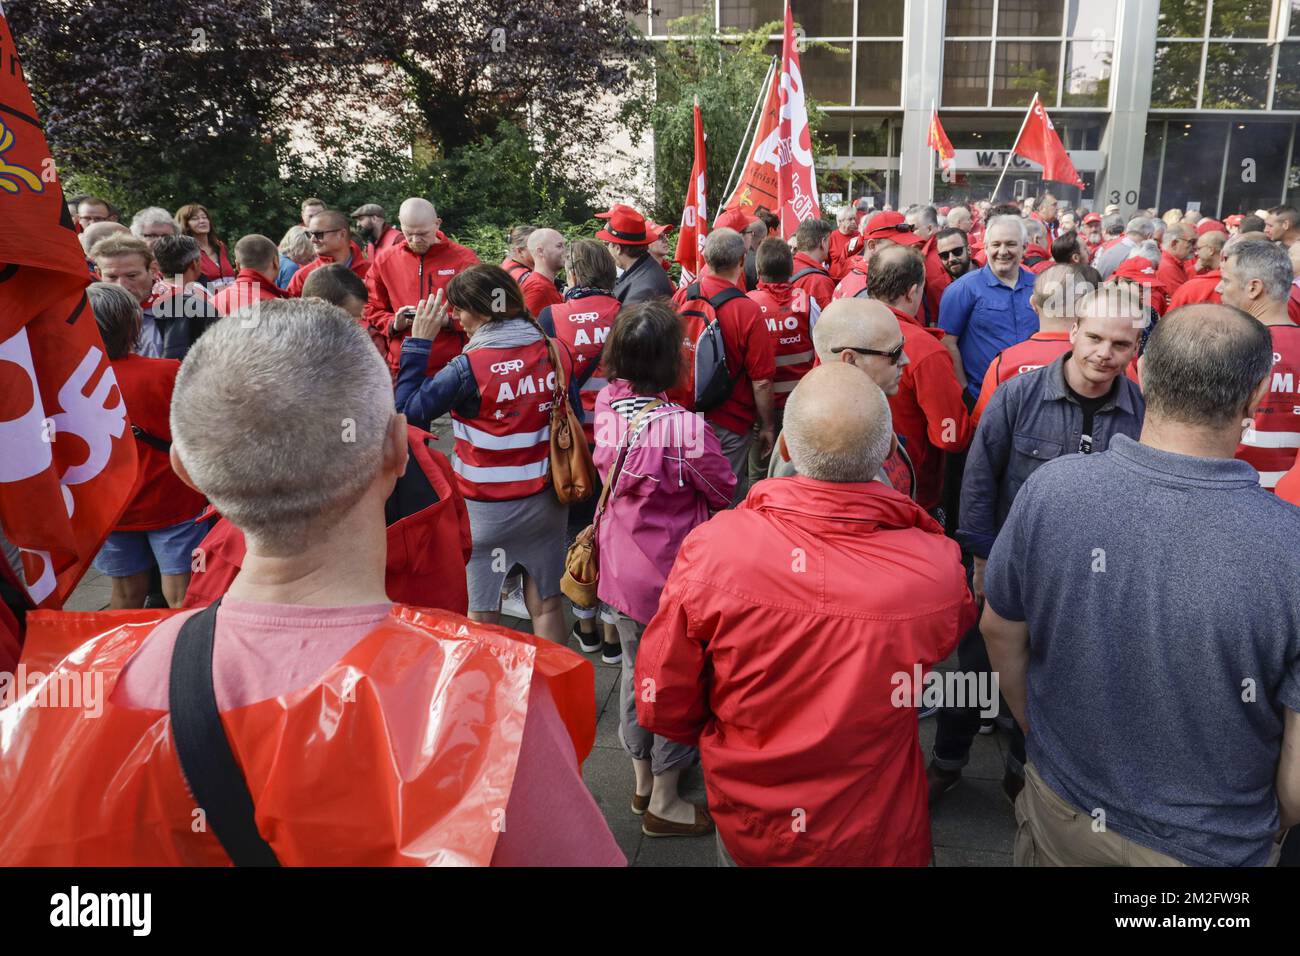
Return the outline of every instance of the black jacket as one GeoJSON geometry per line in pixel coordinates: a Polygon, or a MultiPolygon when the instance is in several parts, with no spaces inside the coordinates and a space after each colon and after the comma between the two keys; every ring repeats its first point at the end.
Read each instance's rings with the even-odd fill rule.
{"type": "Polygon", "coordinates": [[[671,298],[675,291],[666,271],[653,257],[645,253],[626,269],[615,283],[612,293],[623,305],[629,305],[639,302],[662,298],[671,298]]]}

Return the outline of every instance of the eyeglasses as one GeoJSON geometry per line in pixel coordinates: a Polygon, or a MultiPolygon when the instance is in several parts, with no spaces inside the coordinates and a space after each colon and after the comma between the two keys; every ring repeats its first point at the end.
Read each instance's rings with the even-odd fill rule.
{"type": "Polygon", "coordinates": [[[938,251],[939,258],[946,259],[957,256],[964,256],[966,251],[964,247],[946,251],[938,251]]]}
{"type": "Polygon", "coordinates": [[[832,347],[831,353],[837,355],[846,350],[865,355],[873,355],[888,358],[891,365],[897,365],[903,354],[905,341],[901,341],[896,347],[889,351],[884,351],[848,346],[832,347]]]}
{"type": "Polygon", "coordinates": [[[306,231],[305,233],[311,240],[316,241],[322,240],[326,236],[338,232],[347,231],[341,228],[336,228],[336,229],[321,231],[306,231]]]}

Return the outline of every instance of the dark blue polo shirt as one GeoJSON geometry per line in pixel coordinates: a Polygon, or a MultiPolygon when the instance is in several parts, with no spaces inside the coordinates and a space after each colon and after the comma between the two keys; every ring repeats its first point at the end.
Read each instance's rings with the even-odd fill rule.
{"type": "Polygon", "coordinates": [[[939,326],[958,340],[958,348],[968,382],[966,391],[973,399],[978,397],[986,370],[999,351],[1027,339],[1039,330],[1039,321],[1029,302],[1036,276],[1022,267],[1014,289],[1003,284],[987,265],[977,271],[965,274],[945,289],[940,303],[939,326]]]}
{"type": "Polygon", "coordinates": [[[1030,655],[1027,680],[1028,758],[1050,788],[1074,807],[1093,815],[1103,810],[1108,830],[1192,865],[1261,865],[1267,863],[1279,821],[1275,783],[1286,709],[1300,712],[1300,510],[1260,487],[1257,473],[1244,461],[1186,456],[1156,449],[1119,434],[1105,453],[1067,456],[1042,465],[1023,486],[991,552],[985,580],[987,604],[1005,619],[1028,622],[1030,655]]]}

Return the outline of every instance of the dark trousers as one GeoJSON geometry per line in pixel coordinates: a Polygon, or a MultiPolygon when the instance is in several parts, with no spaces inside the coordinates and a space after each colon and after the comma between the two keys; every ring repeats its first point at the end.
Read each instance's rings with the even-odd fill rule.
{"type": "MultiPolygon", "coordinates": [[[[967,764],[972,743],[980,728],[981,716],[979,706],[958,707],[945,704],[938,713],[933,755],[936,765],[942,769],[959,770],[967,764]]],[[[958,646],[958,667],[965,673],[988,674],[991,670],[986,644],[976,624],[964,636],[958,646]]],[[[1022,777],[1026,759],[1024,734],[1017,723],[1009,732],[1010,751],[1007,762],[1007,769],[1022,777]]],[[[999,695],[999,714],[1011,714],[1005,701],[999,695]]]]}

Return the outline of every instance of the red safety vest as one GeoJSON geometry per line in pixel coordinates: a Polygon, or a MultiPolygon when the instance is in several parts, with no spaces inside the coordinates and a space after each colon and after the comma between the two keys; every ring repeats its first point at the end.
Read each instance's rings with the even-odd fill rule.
{"type": "Polygon", "coordinates": [[[775,291],[772,284],[759,282],[759,288],[747,294],[760,308],[761,317],[773,344],[776,368],[773,384],[774,406],[782,409],[789,396],[802,377],[813,367],[815,356],[811,338],[808,294],[800,290],[796,290],[787,284],[777,284],[775,291]],[[804,308],[796,309],[801,303],[804,308]]]}
{"type": "Polygon", "coordinates": [[[608,295],[590,295],[565,301],[550,307],[556,338],[566,346],[573,361],[573,376],[580,381],[586,375],[586,381],[580,384],[580,396],[583,408],[583,429],[589,443],[594,447],[594,411],[597,394],[607,383],[600,359],[605,341],[622,304],[618,299],[608,295]]]}
{"type": "MultiPolygon", "coordinates": [[[[478,416],[468,419],[452,411],[455,459],[453,465],[463,497],[474,500],[491,501],[513,500],[533,495],[545,488],[549,480],[550,412],[556,379],[545,342],[539,341],[520,347],[475,349],[465,353],[481,397],[478,416]]],[[[560,360],[566,364],[566,380],[572,366],[564,349],[559,350],[560,360]]]]}
{"type": "Polygon", "coordinates": [[[1271,490],[1295,463],[1300,445],[1300,400],[1297,396],[1297,386],[1300,382],[1300,327],[1289,325],[1268,327],[1273,343],[1274,362],[1271,370],[1269,391],[1256,412],[1251,427],[1246,429],[1235,456],[1253,466],[1260,474],[1260,486],[1271,490]]]}

